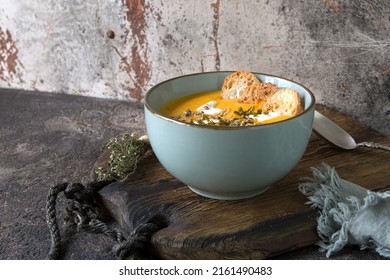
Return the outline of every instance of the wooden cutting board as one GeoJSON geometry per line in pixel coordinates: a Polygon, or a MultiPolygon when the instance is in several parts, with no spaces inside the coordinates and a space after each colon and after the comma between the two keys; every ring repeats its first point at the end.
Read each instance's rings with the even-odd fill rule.
{"type": "MultiPolygon", "coordinates": [[[[171,176],[160,164],[154,156],[147,158],[138,166],[136,174],[122,184],[111,184],[100,191],[104,204],[110,213],[127,232],[131,232],[136,226],[152,218],[163,219],[165,227],[151,236],[150,253],[157,258],[170,259],[264,259],[299,248],[313,244],[318,241],[316,226],[317,211],[308,206],[306,197],[298,191],[298,186],[302,178],[311,176],[310,167],[319,167],[323,162],[335,167],[340,177],[371,190],[390,190],[390,152],[375,149],[363,148],[347,151],[337,149],[313,133],[307,150],[295,169],[283,179],[273,185],[264,193],[254,198],[235,201],[222,201],[205,198],[193,193],[182,183],[171,176]]],[[[367,129],[352,119],[324,106],[317,105],[317,110],[324,114],[344,128],[358,141],[373,141],[390,145],[390,139],[367,129]]],[[[108,160],[107,154],[103,154],[94,166],[104,166],[108,160]]]]}

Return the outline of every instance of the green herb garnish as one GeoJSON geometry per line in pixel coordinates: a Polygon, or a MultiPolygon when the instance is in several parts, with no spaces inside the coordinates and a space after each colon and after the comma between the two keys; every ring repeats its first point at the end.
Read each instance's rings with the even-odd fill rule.
{"type": "Polygon", "coordinates": [[[107,167],[108,168],[98,167],[96,168],[95,172],[99,181],[108,180],[124,180],[130,175],[134,173],[138,163],[146,156],[148,151],[152,151],[149,142],[146,137],[139,137],[133,134],[132,135],[126,134],[120,139],[114,138],[110,139],[108,143],[102,148],[105,151],[111,151],[107,167]]]}
{"type": "Polygon", "coordinates": [[[237,111],[234,111],[234,113],[242,118],[246,118],[252,116],[257,115],[262,113],[262,110],[260,109],[255,110],[255,107],[253,106],[245,110],[241,107],[239,107],[237,111]]]}
{"type": "Polygon", "coordinates": [[[236,111],[232,112],[238,117],[232,119],[228,119],[224,116],[226,116],[227,111],[216,115],[209,115],[202,112],[194,112],[188,109],[178,116],[176,116],[173,118],[183,121],[188,122],[199,125],[220,126],[230,126],[234,127],[239,126],[248,126],[256,124],[255,120],[255,116],[262,113],[262,110],[259,108],[257,109],[253,106],[245,110],[240,106],[236,111]]]}

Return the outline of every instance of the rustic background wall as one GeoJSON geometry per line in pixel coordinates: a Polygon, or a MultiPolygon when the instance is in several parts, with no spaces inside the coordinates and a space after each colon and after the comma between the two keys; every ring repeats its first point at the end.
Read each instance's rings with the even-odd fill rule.
{"type": "Polygon", "coordinates": [[[243,0],[239,1],[207,0],[200,1],[192,0],[78,0],[66,1],[44,0],[38,1],[0,0],[0,87],[53,92],[137,101],[141,102],[147,89],[162,80],[184,74],[205,71],[244,69],[278,75],[303,83],[313,91],[319,103],[323,103],[355,117],[360,121],[385,134],[390,136],[390,2],[386,0],[296,0],[243,0]]]}

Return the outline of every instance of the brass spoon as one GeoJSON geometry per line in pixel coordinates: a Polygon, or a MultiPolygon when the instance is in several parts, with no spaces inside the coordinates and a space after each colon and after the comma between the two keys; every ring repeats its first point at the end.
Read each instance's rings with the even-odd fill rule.
{"type": "Polygon", "coordinates": [[[329,119],[317,111],[315,111],[314,117],[313,128],[318,134],[327,140],[334,145],[343,149],[351,150],[356,148],[365,146],[365,147],[382,149],[390,151],[390,147],[382,144],[371,142],[366,142],[356,143],[350,134],[349,134],[339,126],[329,119]]]}

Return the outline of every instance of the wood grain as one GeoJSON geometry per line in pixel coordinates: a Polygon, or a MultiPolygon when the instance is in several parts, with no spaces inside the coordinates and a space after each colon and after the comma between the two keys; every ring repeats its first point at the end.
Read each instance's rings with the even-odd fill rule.
{"type": "MultiPolygon", "coordinates": [[[[110,213],[127,232],[131,232],[134,227],[152,218],[162,219],[165,227],[153,235],[150,246],[150,252],[155,258],[172,259],[264,259],[318,242],[316,223],[317,212],[306,204],[306,197],[297,190],[302,178],[311,176],[311,167],[318,167],[324,162],[334,167],[342,178],[372,190],[390,190],[390,153],[381,150],[362,148],[351,151],[338,150],[313,133],[307,150],[297,166],[285,178],[274,184],[264,193],[254,198],[235,201],[222,201],[205,198],[195,194],[182,183],[171,176],[160,164],[154,156],[150,156],[139,165],[136,174],[123,183],[114,183],[100,191],[104,204],[110,213]]],[[[324,106],[317,105],[317,110],[329,117],[351,133],[357,141],[373,141],[389,145],[390,139],[367,129],[352,119],[324,106]]],[[[107,163],[107,155],[102,155],[95,165],[102,166],[107,163]]]]}

